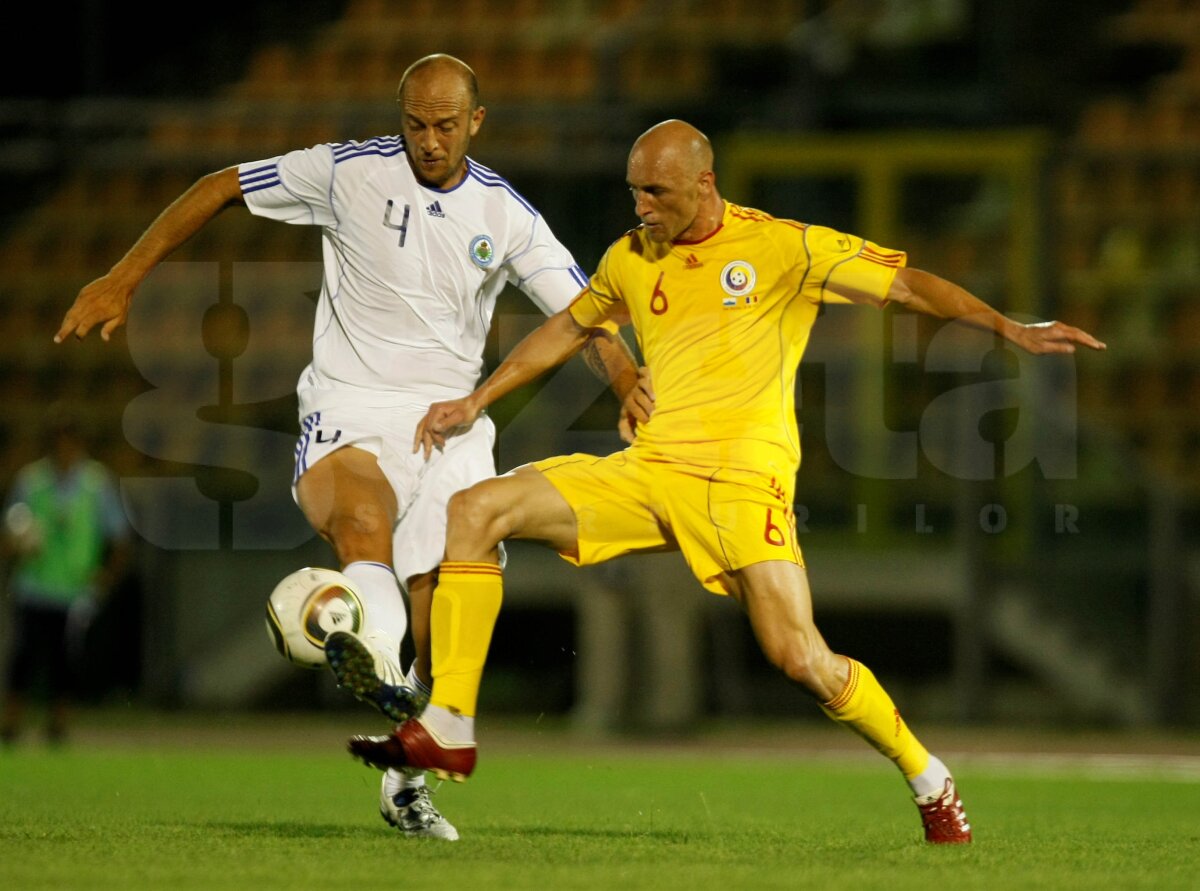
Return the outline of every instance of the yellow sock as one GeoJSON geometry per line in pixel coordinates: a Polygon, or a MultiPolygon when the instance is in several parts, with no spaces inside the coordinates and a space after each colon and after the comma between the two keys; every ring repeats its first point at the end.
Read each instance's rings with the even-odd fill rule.
{"type": "Polygon", "coordinates": [[[929,763],[929,753],[907,727],[894,703],[869,669],[857,661],[847,658],[849,665],[849,675],[846,685],[838,695],[820,706],[830,717],[848,726],[898,766],[907,780],[924,772],[929,763]]]}
{"type": "Polygon", "coordinates": [[[433,594],[430,623],[433,684],[430,703],[469,717],[475,717],[478,694],[491,636],[502,602],[502,576],[499,565],[488,563],[446,561],[441,564],[437,586],[433,594]]]}

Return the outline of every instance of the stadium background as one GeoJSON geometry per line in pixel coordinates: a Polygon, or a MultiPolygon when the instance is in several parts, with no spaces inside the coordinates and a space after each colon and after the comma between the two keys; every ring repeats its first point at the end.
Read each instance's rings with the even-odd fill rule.
{"type": "MultiPolygon", "coordinates": [[[[838,226],[909,252],[911,263],[964,283],[1001,310],[1077,323],[1109,343],[1108,354],[1031,363],[973,334],[863,310],[830,311],[819,325],[799,387],[805,454],[798,490],[820,624],[833,645],[872,664],[914,720],[1147,726],[1200,723],[1200,475],[1200,7],[1184,0],[1048,4],[991,0],[685,2],[501,0],[457,3],[318,2],[208,3],[204,18],[155,48],[127,13],[90,1],[32,11],[61,40],[56,65],[35,69],[11,56],[0,107],[0,176],[5,187],[0,294],[11,345],[0,360],[5,424],[0,429],[0,485],[35,454],[44,406],[61,400],[81,414],[99,456],[115,468],[140,539],[136,571],[110,601],[91,632],[86,695],[94,702],[206,708],[351,707],[323,675],[298,673],[269,651],[261,606],[274,581],[295,566],[330,562],[288,497],[296,376],[308,357],[319,234],[228,212],[180,251],[142,290],[126,334],[53,348],[49,339],[78,288],[106,270],[166,203],[203,172],[310,144],[396,132],[395,83],[405,64],[427,52],[450,51],[476,68],[489,117],[471,155],[501,172],[540,209],[586,269],[634,219],[622,176],[631,139],[662,117],[688,118],[713,136],[724,197],[798,219],[838,226]]],[[[587,729],[687,729],[706,716],[820,716],[768,669],[732,605],[702,593],[672,557],[645,558],[578,573],[544,552],[515,549],[483,707],[500,711],[567,714],[587,729]]],[[[501,468],[560,451],[615,449],[614,404],[574,365],[496,407],[501,468]]],[[[489,347],[492,363],[538,320],[519,297],[505,295],[489,347]]]]}

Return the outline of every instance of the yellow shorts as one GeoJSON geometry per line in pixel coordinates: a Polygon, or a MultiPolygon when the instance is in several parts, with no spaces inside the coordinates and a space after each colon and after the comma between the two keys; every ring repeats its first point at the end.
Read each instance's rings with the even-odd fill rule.
{"type": "Polygon", "coordinates": [[[564,559],[581,566],[602,562],[624,554],[680,550],[691,571],[706,589],[721,594],[729,593],[720,575],[766,560],[783,560],[804,566],[796,536],[791,494],[792,480],[782,483],[770,476],[746,471],[669,462],[641,456],[631,449],[604,457],[581,454],[551,458],[533,464],[569,503],[577,519],[578,554],[563,554],[564,559]]]}

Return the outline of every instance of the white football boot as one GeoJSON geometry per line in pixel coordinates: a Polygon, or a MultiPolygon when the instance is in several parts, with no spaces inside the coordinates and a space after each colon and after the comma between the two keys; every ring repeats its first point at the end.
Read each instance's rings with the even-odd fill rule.
{"type": "Polygon", "coordinates": [[[422,712],[426,699],[417,691],[403,683],[404,675],[399,666],[397,654],[386,653],[352,632],[334,631],[329,634],[325,642],[326,660],[339,685],[347,689],[358,699],[372,705],[394,722],[400,723],[422,712]]]}
{"type": "Polygon", "coordinates": [[[441,815],[431,800],[432,793],[427,786],[403,789],[390,797],[387,793],[387,777],[385,773],[381,787],[380,812],[384,820],[406,837],[419,837],[434,838],[449,841],[457,841],[460,837],[455,827],[441,815]]]}

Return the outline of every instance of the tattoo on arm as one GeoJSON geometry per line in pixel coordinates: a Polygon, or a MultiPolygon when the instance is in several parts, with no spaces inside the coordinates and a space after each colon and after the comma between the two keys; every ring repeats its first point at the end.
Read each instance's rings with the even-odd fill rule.
{"type": "Polygon", "coordinates": [[[588,367],[601,381],[611,384],[611,379],[608,366],[601,354],[598,344],[598,338],[592,337],[582,350],[582,357],[588,367]]]}

